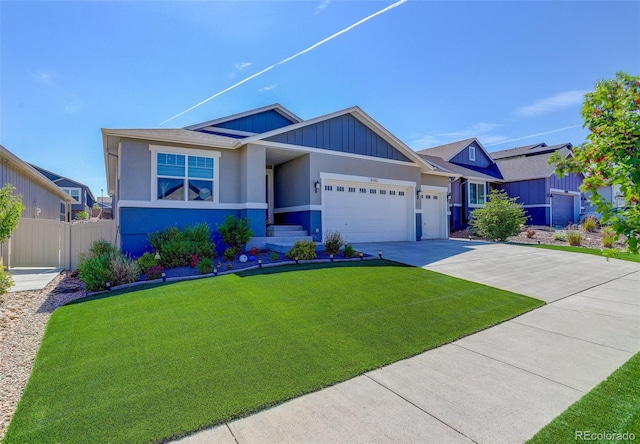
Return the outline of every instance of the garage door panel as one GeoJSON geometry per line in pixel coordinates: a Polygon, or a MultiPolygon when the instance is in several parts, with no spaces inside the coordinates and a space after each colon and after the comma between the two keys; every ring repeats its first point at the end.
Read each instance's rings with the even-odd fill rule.
{"type": "Polygon", "coordinates": [[[409,240],[409,194],[407,188],[382,185],[377,185],[335,181],[327,181],[323,194],[324,231],[339,231],[344,239],[349,242],[363,242],[409,240]]]}
{"type": "Polygon", "coordinates": [[[574,222],[574,197],[570,195],[553,194],[552,201],[552,221],[553,225],[567,225],[574,222]]]}

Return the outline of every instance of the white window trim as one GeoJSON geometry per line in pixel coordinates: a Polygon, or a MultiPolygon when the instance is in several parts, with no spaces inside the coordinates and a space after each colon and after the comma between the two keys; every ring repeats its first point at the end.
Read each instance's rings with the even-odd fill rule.
{"type": "Polygon", "coordinates": [[[474,146],[470,146],[469,149],[469,161],[475,161],[476,159],[476,150],[474,146]]]}
{"type": "Polygon", "coordinates": [[[61,188],[71,199],[72,203],[77,204],[81,204],[82,193],[82,189],[78,187],[61,187],[61,188]],[[78,191],[78,199],[76,199],[66,190],[73,190],[78,191]]]}
{"type": "MultiPolygon", "coordinates": [[[[219,190],[220,186],[219,177],[219,160],[221,156],[221,152],[217,151],[190,149],[175,147],[150,145],[149,149],[151,153],[151,181],[150,185],[151,193],[151,201],[156,202],[167,202],[167,200],[157,199],[157,153],[163,153],[190,156],[207,157],[214,158],[213,198],[213,202],[203,202],[183,200],[173,202],[183,202],[187,204],[191,207],[210,207],[219,203],[219,190]]],[[[185,159],[185,168],[188,168],[188,159],[185,159]]],[[[188,170],[184,171],[187,175],[185,180],[188,180],[188,170]]]]}
{"type": "Polygon", "coordinates": [[[467,190],[467,198],[468,206],[471,208],[482,208],[486,205],[487,199],[487,184],[486,182],[478,181],[470,181],[472,180],[468,181],[467,190]],[[484,202],[483,204],[471,203],[471,194],[470,192],[471,184],[482,185],[484,186],[484,202]]]}

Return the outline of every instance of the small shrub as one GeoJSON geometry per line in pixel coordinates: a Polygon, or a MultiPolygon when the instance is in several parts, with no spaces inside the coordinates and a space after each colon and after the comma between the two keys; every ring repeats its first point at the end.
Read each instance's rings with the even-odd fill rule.
{"type": "Polygon", "coordinates": [[[111,274],[111,285],[113,286],[131,283],[137,281],[140,274],[140,270],[136,261],[128,257],[121,253],[111,255],[109,263],[111,274]]]}
{"type": "Polygon", "coordinates": [[[77,220],[88,220],[89,218],[89,216],[87,212],[85,211],[81,211],[77,213],[76,212],[74,219],[77,220]]]}
{"type": "Polygon", "coordinates": [[[612,248],[615,240],[615,232],[611,229],[607,227],[603,230],[602,235],[602,239],[601,241],[604,248],[608,249],[612,248]]]}
{"type": "Polygon", "coordinates": [[[355,251],[353,247],[350,245],[345,245],[343,252],[343,256],[346,258],[350,258],[354,256],[355,255],[355,251]]]}
{"type": "Polygon", "coordinates": [[[578,231],[572,230],[568,232],[567,236],[567,240],[570,246],[580,246],[582,241],[582,234],[578,231]]]}
{"type": "Polygon", "coordinates": [[[162,266],[158,265],[154,265],[149,268],[148,269],[146,273],[146,280],[152,280],[161,278],[162,274],[164,270],[162,266]]]}
{"type": "Polygon", "coordinates": [[[110,268],[110,261],[112,254],[104,254],[97,256],[88,255],[81,255],[78,265],[79,278],[84,284],[87,291],[92,292],[104,290],[106,287],[106,282],[112,282],[112,276],[110,268]]]}
{"type": "Polygon", "coordinates": [[[2,266],[0,266],[0,295],[1,295],[5,294],[14,283],[14,281],[11,275],[7,272],[6,272],[2,266]]]}
{"type": "Polygon", "coordinates": [[[279,255],[275,252],[272,251],[270,254],[270,256],[271,260],[275,260],[278,259],[279,255]]]}
{"type": "Polygon", "coordinates": [[[202,258],[204,259],[199,260],[197,266],[197,271],[201,274],[208,274],[213,272],[213,263],[212,259],[206,258],[202,258]]]}
{"type": "Polygon", "coordinates": [[[529,228],[525,231],[527,239],[532,239],[535,237],[536,233],[534,229],[530,228],[529,228]]]}
{"type": "Polygon", "coordinates": [[[93,256],[98,256],[106,254],[111,254],[116,252],[117,250],[113,245],[104,239],[100,239],[93,242],[89,249],[89,254],[93,256]]]}
{"type": "Polygon", "coordinates": [[[224,251],[223,256],[226,261],[231,262],[235,259],[236,251],[236,249],[232,247],[229,247],[224,251]]]}
{"type": "Polygon", "coordinates": [[[598,220],[596,218],[592,216],[587,216],[589,217],[584,218],[582,222],[582,227],[584,231],[589,232],[595,232],[597,229],[598,224],[598,220]]]}
{"type": "Polygon", "coordinates": [[[315,249],[316,245],[314,241],[295,241],[293,248],[289,250],[286,254],[287,257],[291,259],[295,259],[296,257],[300,260],[308,260],[316,258],[316,253],[315,249]]]}
{"type": "Polygon", "coordinates": [[[159,252],[161,257],[158,263],[165,268],[188,266],[192,264],[193,257],[215,257],[215,251],[214,244],[211,239],[209,226],[205,223],[201,223],[193,226],[187,226],[181,231],[174,227],[169,227],[164,230],[155,233],[151,233],[148,237],[149,242],[154,249],[159,252]]]}
{"type": "Polygon", "coordinates": [[[336,255],[339,253],[340,249],[344,244],[344,241],[341,235],[338,231],[326,231],[324,238],[324,252],[327,254],[331,254],[336,255]]]}
{"type": "Polygon", "coordinates": [[[563,231],[558,231],[553,234],[553,240],[562,241],[567,241],[567,234],[563,231]]]}
{"type": "Polygon", "coordinates": [[[225,218],[224,223],[217,226],[217,229],[221,237],[222,241],[226,244],[228,248],[233,248],[236,254],[241,252],[244,245],[250,240],[253,235],[248,219],[235,217],[235,216],[230,215],[225,218]]]}
{"type": "Polygon", "coordinates": [[[148,273],[149,269],[158,265],[154,254],[146,252],[137,259],[138,264],[139,268],[142,273],[148,273]]]}
{"type": "Polygon", "coordinates": [[[527,217],[521,204],[516,203],[516,198],[509,198],[505,191],[499,190],[491,190],[488,201],[484,207],[473,210],[471,214],[470,225],[481,237],[492,240],[505,241],[509,236],[517,235],[520,231],[520,227],[526,222],[527,217]]]}

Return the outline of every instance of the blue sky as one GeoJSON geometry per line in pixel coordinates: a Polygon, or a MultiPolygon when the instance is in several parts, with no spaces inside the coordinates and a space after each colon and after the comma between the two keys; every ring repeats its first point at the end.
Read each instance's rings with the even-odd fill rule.
{"type": "Polygon", "coordinates": [[[89,185],[96,197],[106,187],[100,128],[177,128],[277,102],[305,119],[357,105],[412,148],[419,149],[477,136],[489,151],[540,142],[581,144],[586,136],[579,113],[583,94],[591,90],[599,79],[611,79],[618,70],[640,75],[640,2],[590,1],[407,1],[159,126],[161,122],[391,5],[394,1],[239,1],[161,2],[65,1],[53,2],[0,0],[0,142],[22,159],[89,185]]]}

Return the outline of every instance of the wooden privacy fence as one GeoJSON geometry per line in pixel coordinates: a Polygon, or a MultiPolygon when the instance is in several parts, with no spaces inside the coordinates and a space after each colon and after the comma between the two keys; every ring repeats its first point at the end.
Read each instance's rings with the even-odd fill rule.
{"type": "Polygon", "coordinates": [[[2,254],[4,265],[11,267],[51,267],[76,270],[80,254],[86,252],[95,240],[104,239],[116,246],[116,225],[114,220],[106,220],[68,223],[54,220],[34,219],[23,218],[7,243],[3,245],[2,254]]]}

